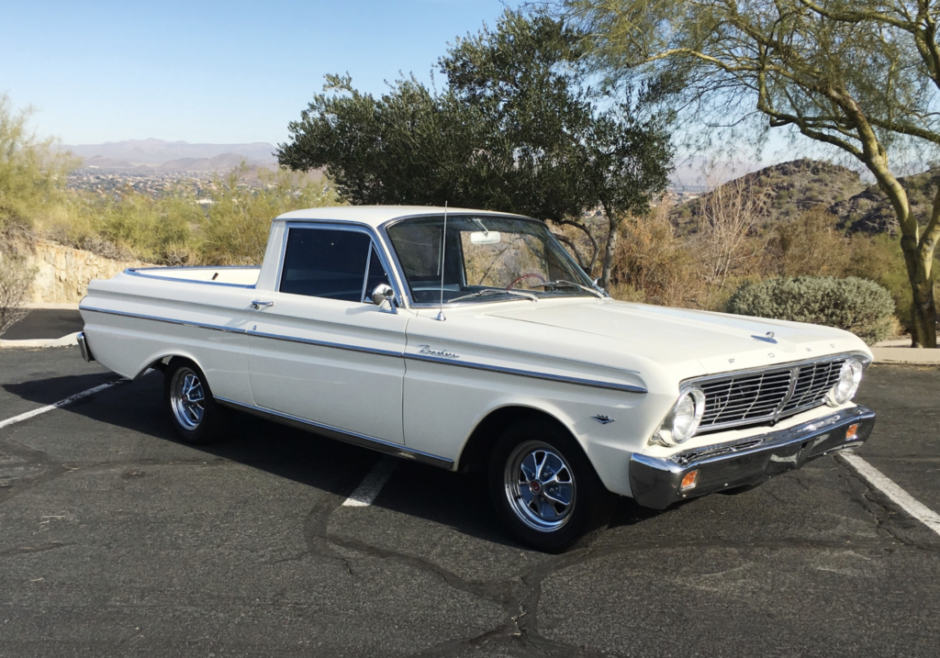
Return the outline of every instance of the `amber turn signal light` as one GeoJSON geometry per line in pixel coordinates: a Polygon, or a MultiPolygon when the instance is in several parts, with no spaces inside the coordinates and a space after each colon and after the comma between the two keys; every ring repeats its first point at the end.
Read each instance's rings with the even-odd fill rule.
{"type": "Polygon", "coordinates": [[[686,474],[682,479],[680,487],[680,491],[684,491],[692,489],[696,486],[699,472],[698,470],[693,470],[686,474]]]}
{"type": "Polygon", "coordinates": [[[849,440],[857,438],[857,433],[861,424],[856,423],[851,425],[847,428],[845,436],[846,440],[849,440]]]}

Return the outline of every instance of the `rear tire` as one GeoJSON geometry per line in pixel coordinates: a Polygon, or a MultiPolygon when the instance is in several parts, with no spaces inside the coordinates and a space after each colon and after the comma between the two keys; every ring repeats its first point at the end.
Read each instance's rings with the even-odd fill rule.
{"type": "Polygon", "coordinates": [[[199,367],[190,360],[177,357],[171,360],[164,373],[164,403],[172,427],[175,433],[183,442],[193,445],[201,445],[210,443],[218,438],[222,428],[223,410],[214,399],[205,376],[199,367]]]}
{"type": "Polygon", "coordinates": [[[523,543],[538,550],[556,553],[587,544],[608,525],[618,498],[604,487],[580,446],[562,427],[546,419],[522,421],[509,427],[496,442],[489,465],[489,488],[498,516],[510,532],[523,543]]]}

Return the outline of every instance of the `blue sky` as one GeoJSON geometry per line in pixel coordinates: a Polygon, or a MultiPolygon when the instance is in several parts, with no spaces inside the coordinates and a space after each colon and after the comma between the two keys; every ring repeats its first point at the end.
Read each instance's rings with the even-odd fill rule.
{"type": "Polygon", "coordinates": [[[324,74],[349,72],[357,88],[379,95],[385,88],[384,81],[412,72],[427,82],[434,64],[454,38],[479,29],[484,21],[493,24],[504,8],[500,0],[411,0],[393,1],[343,0],[327,2],[164,0],[159,2],[86,0],[82,1],[6,0],[0,23],[0,93],[7,93],[16,107],[33,106],[38,110],[31,123],[37,133],[59,137],[63,143],[76,144],[149,138],[211,143],[282,142],[288,138],[287,126],[322,87],[324,74]]]}

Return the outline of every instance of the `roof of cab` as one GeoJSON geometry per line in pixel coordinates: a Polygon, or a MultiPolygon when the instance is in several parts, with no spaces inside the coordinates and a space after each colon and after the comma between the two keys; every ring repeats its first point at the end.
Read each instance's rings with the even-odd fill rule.
{"type": "MultiPolygon", "coordinates": [[[[302,221],[307,220],[322,221],[353,222],[376,227],[394,219],[426,215],[443,215],[446,209],[442,207],[420,206],[344,206],[313,208],[288,212],[276,217],[273,221],[302,221]]],[[[446,212],[450,214],[500,215],[504,216],[512,214],[460,208],[447,208],[446,212]]]]}

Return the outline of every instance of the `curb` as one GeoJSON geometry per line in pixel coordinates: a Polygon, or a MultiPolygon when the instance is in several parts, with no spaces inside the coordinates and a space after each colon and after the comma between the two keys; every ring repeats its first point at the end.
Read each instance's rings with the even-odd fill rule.
{"type": "Polygon", "coordinates": [[[870,348],[875,359],[875,363],[886,363],[912,365],[940,365],[940,349],[917,349],[910,347],[911,341],[909,337],[881,341],[870,348]]]}
{"type": "Polygon", "coordinates": [[[6,340],[0,339],[0,348],[4,349],[11,348],[36,348],[67,347],[77,345],[77,338],[79,331],[57,339],[6,340]]]}
{"type": "Polygon", "coordinates": [[[79,310],[79,302],[56,302],[52,303],[46,302],[27,302],[22,304],[22,308],[32,310],[38,309],[71,310],[79,310]]]}

